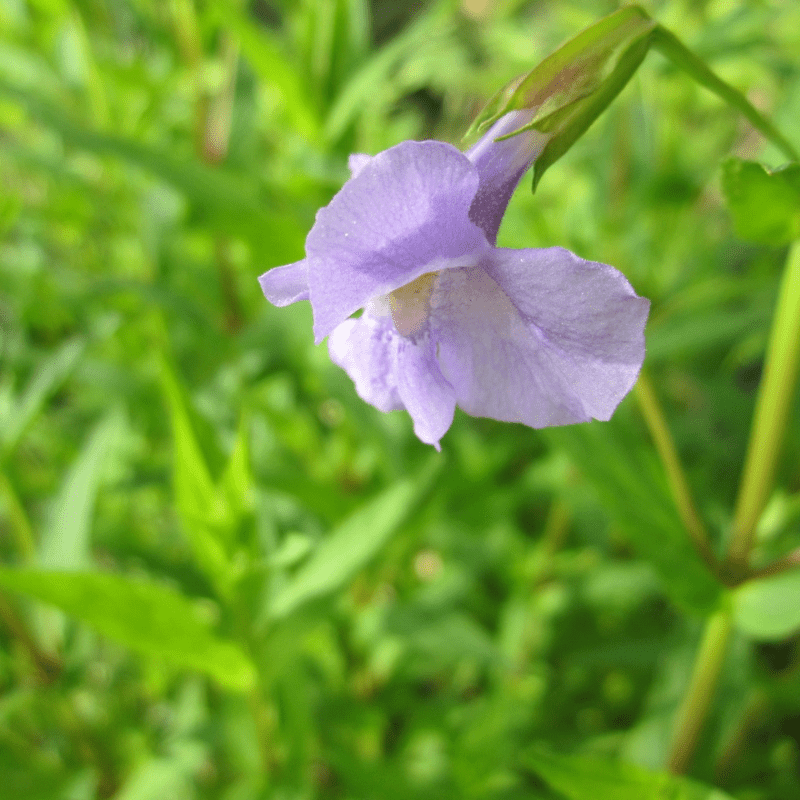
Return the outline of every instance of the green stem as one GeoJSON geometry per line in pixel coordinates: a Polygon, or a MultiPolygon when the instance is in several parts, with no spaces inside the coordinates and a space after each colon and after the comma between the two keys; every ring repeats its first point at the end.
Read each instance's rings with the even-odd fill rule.
{"type": "Polygon", "coordinates": [[[539,558],[533,579],[534,586],[539,587],[550,578],[553,568],[554,557],[561,547],[569,530],[570,516],[565,503],[560,499],[554,499],[546,519],[539,546],[539,558]]]}
{"type": "Polygon", "coordinates": [[[795,570],[800,568],[800,548],[799,548],[762,567],[750,571],[747,576],[749,580],[765,578],[780,574],[787,571],[795,570]]]}
{"type": "Polygon", "coordinates": [[[733,576],[746,573],[757,524],[772,488],[778,457],[783,440],[791,402],[794,393],[800,359],[800,241],[791,246],[779,293],[778,301],[768,344],[763,375],[759,388],[746,459],[735,510],[732,534],[727,566],[733,576]]]}
{"type": "Polygon", "coordinates": [[[718,564],[710,544],[707,533],[694,504],[688,482],[678,456],[677,450],[653,386],[648,374],[643,370],[635,387],[635,396],[665,471],[676,506],[682,521],[697,550],[707,565],[716,575],[718,564]]]}
{"type": "Polygon", "coordinates": [[[770,701],[769,696],[763,688],[752,690],[743,712],[735,727],[725,742],[714,768],[716,783],[722,787],[730,783],[730,777],[737,765],[746,754],[750,736],[755,728],[769,715],[770,707],[770,701]]]}
{"type": "Polygon", "coordinates": [[[672,33],[658,24],[651,33],[650,45],[697,81],[744,115],[755,129],[776,145],[790,160],[800,160],[797,152],[793,146],[746,98],[743,94],[723,81],[709,69],[705,62],[690,50],[672,33]]]}
{"type": "Polygon", "coordinates": [[[699,737],[706,720],[723,665],[732,628],[732,616],[729,608],[715,613],[707,620],[688,689],[678,712],[666,764],[669,771],[676,774],[683,774],[689,766],[697,745],[699,737]]]}

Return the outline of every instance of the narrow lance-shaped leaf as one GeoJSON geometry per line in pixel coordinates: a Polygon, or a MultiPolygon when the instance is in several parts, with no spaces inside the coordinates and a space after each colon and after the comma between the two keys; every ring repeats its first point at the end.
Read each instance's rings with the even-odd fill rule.
{"type": "Polygon", "coordinates": [[[765,138],[772,142],[791,160],[799,160],[800,156],[795,148],[772,123],[761,114],[746,98],[742,93],[715,75],[705,62],[682,43],[673,33],[659,24],[654,30],[651,39],[652,47],[703,86],[714,93],[728,104],[739,111],[765,138]]]}
{"type": "Polygon", "coordinates": [[[707,613],[716,606],[719,596],[719,585],[695,550],[686,534],[657,463],[648,459],[650,454],[630,438],[618,417],[601,426],[584,425],[549,429],[545,434],[557,446],[564,449],[594,487],[603,502],[612,523],[620,527],[636,550],[654,566],[663,580],[665,590],[677,604],[696,613],[707,613]]]}
{"type": "Polygon", "coordinates": [[[66,342],[41,363],[40,367],[3,422],[0,434],[4,455],[8,456],[14,449],[28,426],[35,418],[44,405],[49,395],[56,391],[74,368],[85,346],[84,340],[76,338],[66,342]]]}
{"type": "Polygon", "coordinates": [[[238,522],[252,507],[252,501],[251,494],[253,483],[250,465],[249,435],[249,416],[245,411],[241,418],[237,435],[233,449],[218,486],[216,504],[225,515],[229,524],[227,529],[221,533],[230,533],[232,529],[238,522]]]}
{"type": "Polygon", "coordinates": [[[369,57],[347,80],[332,103],[324,127],[325,137],[330,143],[339,140],[374,96],[376,86],[387,85],[388,79],[406,57],[424,44],[431,44],[446,26],[449,12],[445,4],[435,4],[423,11],[402,31],[369,57]]]}
{"type": "Polygon", "coordinates": [[[330,534],[296,575],[274,596],[270,605],[270,615],[274,618],[284,617],[305,603],[341,588],[353,575],[373,558],[417,506],[421,497],[433,482],[441,466],[441,457],[437,457],[414,479],[406,479],[389,488],[354,513],[330,534]]]}
{"type": "Polygon", "coordinates": [[[90,625],[106,636],[126,646],[146,654],[159,657],[179,667],[192,669],[209,675],[225,686],[238,690],[248,690],[255,684],[255,670],[250,660],[236,644],[217,637],[197,606],[177,592],[160,585],[110,574],[23,570],[0,568],[0,586],[13,591],[20,592],[57,607],[67,614],[90,625]]]}
{"type": "Polygon", "coordinates": [[[113,409],[93,430],[76,461],[67,474],[52,508],[49,521],[43,533],[39,549],[39,563],[44,566],[59,569],[75,569],[87,566],[90,560],[90,534],[95,501],[102,478],[107,457],[119,435],[123,424],[122,411],[113,409]]]}
{"type": "Polygon", "coordinates": [[[539,748],[531,748],[523,758],[523,764],[542,777],[550,786],[569,800],[647,800],[731,800],[729,795],[713,787],[703,785],[689,779],[663,773],[651,773],[633,765],[579,756],[564,756],[539,748]]]}
{"type": "Polygon", "coordinates": [[[291,63],[281,52],[277,41],[264,29],[259,29],[237,5],[221,0],[211,0],[210,11],[236,35],[246,58],[265,83],[279,92],[284,106],[298,132],[311,139],[318,139],[320,130],[320,122],[306,90],[291,63]]]}
{"type": "Polygon", "coordinates": [[[223,543],[209,524],[215,509],[216,491],[206,459],[196,437],[183,393],[177,379],[167,361],[163,359],[161,370],[163,390],[169,407],[174,437],[173,464],[173,480],[177,509],[186,534],[191,544],[198,562],[219,591],[225,593],[229,574],[228,557],[223,543]]]}

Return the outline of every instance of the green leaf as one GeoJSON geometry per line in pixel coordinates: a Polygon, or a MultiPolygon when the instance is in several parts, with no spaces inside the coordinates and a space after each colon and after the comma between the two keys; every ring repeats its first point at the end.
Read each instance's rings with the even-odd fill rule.
{"type": "Polygon", "coordinates": [[[149,172],[182,192],[207,223],[224,233],[242,237],[263,253],[278,261],[296,257],[295,243],[304,239],[297,217],[280,209],[287,206],[276,193],[268,192],[248,175],[240,174],[223,167],[209,167],[187,156],[181,158],[166,149],[94,130],[87,127],[30,90],[25,91],[0,78],[0,91],[28,108],[30,112],[63,137],[66,142],[99,155],[110,155],[149,172]]]}
{"type": "Polygon", "coordinates": [[[727,794],[715,788],[702,785],[688,779],[667,774],[652,773],[632,765],[579,756],[561,756],[540,748],[531,748],[523,758],[523,764],[539,775],[554,789],[570,800],[670,800],[732,800],[727,794]]]}
{"type": "Polygon", "coordinates": [[[318,139],[320,131],[320,123],[306,90],[295,69],[281,51],[278,41],[265,29],[257,27],[240,8],[233,4],[219,0],[211,0],[211,10],[238,39],[244,54],[250,64],[265,84],[278,90],[284,105],[298,133],[310,139],[318,139]]]}
{"type": "Polygon", "coordinates": [[[113,410],[96,425],[81,453],[64,480],[51,512],[49,523],[43,533],[39,548],[39,562],[42,566],[61,569],[75,569],[87,566],[90,561],[90,539],[92,518],[96,496],[102,479],[107,457],[119,437],[124,422],[120,410],[113,410]]]}
{"type": "Polygon", "coordinates": [[[404,58],[425,44],[429,44],[441,31],[447,23],[450,13],[444,4],[436,4],[423,12],[406,28],[384,45],[350,76],[333,102],[325,123],[325,136],[328,141],[338,141],[375,95],[376,89],[390,80],[404,58]]]}
{"type": "Polygon", "coordinates": [[[218,590],[225,594],[229,588],[230,566],[224,543],[225,535],[220,536],[213,523],[219,515],[216,507],[218,496],[207,462],[194,430],[187,399],[170,365],[164,358],[161,365],[162,386],[169,407],[174,437],[173,460],[173,479],[177,510],[198,562],[218,590]]]}
{"type": "Polygon", "coordinates": [[[252,494],[253,480],[250,464],[249,435],[249,416],[245,411],[241,417],[237,434],[233,449],[217,489],[217,506],[226,513],[228,520],[226,531],[232,530],[238,523],[241,518],[252,509],[252,494]]]}
{"type": "Polygon", "coordinates": [[[433,482],[442,464],[441,456],[436,456],[417,477],[403,480],[383,492],[354,513],[334,530],[329,535],[295,576],[275,594],[270,605],[270,615],[275,619],[284,617],[307,602],[333,592],[340,588],[375,556],[405,521],[433,482]]]}
{"type": "MultiPolygon", "coordinates": [[[[63,800],[71,777],[61,765],[43,763],[35,758],[38,754],[32,747],[33,753],[26,753],[24,757],[12,747],[4,746],[0,751],[0,784],[3,788],[4,795],[9,798],[24,798],[24,800],[63,800]]],[[[10,695],[7,691],[6,698],[10,695]]]]}
{"type": "Polygon", "coordinates": [[[546,437],[566,451],[576,465],[595,488],[612,523],[618,525],[639,553],[654,565],[664,583],[664,588],[674,601],[683,607],[696,613],[706,613],[715,608],[719,597],[719,585],[693,547],[677,513],[660,465],[642,445],[635,433],[625,427],[624,418],[619,412],[610,422],[550,429],[545,432],[546,437]]]}
{"type": "Polygon", "coordinates": [[[756,640],[776,641],[784,639],[800,631],[800,570],[793,570],[771,577],[747,582],[733,593],[734,616],[737,627],[756,640]]]}
{"type": "Polygon", "coordinates": [[[250,660],[236,644],[217,637],[208,621],[191,601],[174,590],[156,584],[109,574],[26,570],[0,568],[0,585],[9,590],[20,592],[57,607],[64,612],[88,624],[110,638],[130,648],[152,656],[157,656],[179,667],[193,669],[208,675],[229,688],[243,691],[252,688],[255,682],[255,670],[250,660]]]}
{"type": "Polygon", "coordinates": [[[4,420],[0,433],[4,457],[8,456],[14,449],[27,428],[42,408],[47,399],[67,378],[75,366],[85,347],[85,341],[79,337],[66,342],[42,362],[35,375],[11,411],[4,420]]]}
{"type": "Polygon", "coordinates": [[[722,186],[733,218],[737,233],[741,238],[770,245],[781,245],[800,238],[800,164],[793,163],[771,172],[759,163],[730,157],[723,164],[722,186]]]}

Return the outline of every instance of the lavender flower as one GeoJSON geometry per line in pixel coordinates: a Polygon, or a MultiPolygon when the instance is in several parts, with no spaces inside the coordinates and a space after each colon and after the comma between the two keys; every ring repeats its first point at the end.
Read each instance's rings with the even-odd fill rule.
{"type": "Polygon", "coordinates": [[[327,206],[320,210],[307,238],[305,260],[270,270],[259,278],[266,299],[278,306],[310,299],[317,344],[328,335],[331,358],[349,373],[361,398],[382,411],[407,409],[418,438],[436,447],[452,422],[456,404],[468,414],[521,423],[535,428],[608,418],[635,382],[644,357],[644,327],[650,302],[637,296],[624,276],[612,267],[583,260],[561,247],[516,250],[494,247],[500,222],[517,183],[545,145],[547,137],[531,130],[497,143],[496,137],[520,128],[532,117],[533,109],[508,113],[467,153],[439,141],[405,141],[373,157],[355,155],[350,158],[351,178],[327,206]]]}

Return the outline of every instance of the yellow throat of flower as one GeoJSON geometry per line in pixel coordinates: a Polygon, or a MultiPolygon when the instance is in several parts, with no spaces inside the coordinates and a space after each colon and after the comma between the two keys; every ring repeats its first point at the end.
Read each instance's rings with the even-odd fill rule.
{"type": "Polygon", "coordinates": [[[430,299],[433,291],[434,283],[438,273],[434,272],[424,274],[410,283],[397,289],[389,294],[389,303],[391,315],[398,333],[404,336],[411,336],[419,333],[425,328],[430,308],[430,299]]]}

